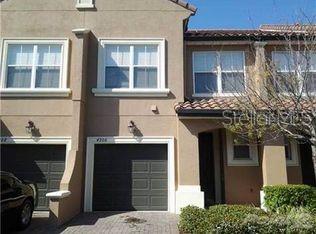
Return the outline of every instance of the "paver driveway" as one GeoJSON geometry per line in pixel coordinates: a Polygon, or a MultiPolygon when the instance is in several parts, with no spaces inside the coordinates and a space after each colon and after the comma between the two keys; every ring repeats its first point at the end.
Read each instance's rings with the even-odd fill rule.
{"type": "Polygon", "coordinates": [[[177,215],[164,212],[95,212],[91,213],[83,213],[79,215],[66,225],[59,228],[58,229],[50,225],[46,222],[37,218],[34,219],[32,225],[25,231],[20,233],[85,233],[145,233],[156,234],[167,233],[178,233],[177,225],[178,219],[177,215]]]}

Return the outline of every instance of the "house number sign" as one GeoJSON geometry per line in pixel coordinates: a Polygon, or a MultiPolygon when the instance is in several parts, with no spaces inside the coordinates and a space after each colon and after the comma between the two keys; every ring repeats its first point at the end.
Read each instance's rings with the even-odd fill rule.
{"type": "Polygon", "coordinates": [[[102,143],[103,142],[107,142],[107,139],[103,137],[100,137],[99,139],[98,137],[96,141],[102,143]]]}

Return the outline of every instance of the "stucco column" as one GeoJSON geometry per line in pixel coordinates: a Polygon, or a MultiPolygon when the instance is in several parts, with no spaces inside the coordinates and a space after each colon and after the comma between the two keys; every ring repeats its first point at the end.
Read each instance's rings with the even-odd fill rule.
{"type": "Polygon", "coordinates": [[[262,167],[263,179],[263,185],[270,185],[287,184],[287,176],[286,165],[285,148],[284,146],[274,145],[265,145],[263,149],[262,167]]]}
{"type": "Polygon", "coordinates": [[[51,217],[56,219],[57,223],[60,225],[68,221],[77,214],[81,212],[81,208],[83,191],[83,172],[84,158],[83,156],[85,144],[84,123],[85,114],[86,84],[86,77],[88,45],[89,34],[90,30],[84,29],[76,29],[72,31],[76,37],[72,41],[71,45],[72,56],[71,58],[74,65],[71,70],[72,109],[72,122],[71,149],[67,158],[65,171],[61,182],[60,189],[72,192],[67,198],[55,199],[50,202],[51,217]]]}
{"type": "Polygon", "coordinates": [[[204,194],[205,193],[201,192],[199,175],[199,154],[198,137],[196,133],[185,124],[185,121],[177,120],[178,134],[178,139],[177,143],[178,155],[177,165],[178,183],[176,194],[176,212],[179,213],[181,208],[190,205],[194,205],[200,207],[204,207],[204,194]]]}
{"type": "Polygon", "coordinates": [[[253,82],[253,84],[249,84],[253,86],[251,87],[256,87],[257,92],[261,93],[262,91],[263,83],[265,79],[266,58],[265,52],[265,48],[266,42],[259,42],[259,41],[254,43],[255,53],[255,57],[254,76],[253,74],[254,80],[250,82],[253,82]]]}

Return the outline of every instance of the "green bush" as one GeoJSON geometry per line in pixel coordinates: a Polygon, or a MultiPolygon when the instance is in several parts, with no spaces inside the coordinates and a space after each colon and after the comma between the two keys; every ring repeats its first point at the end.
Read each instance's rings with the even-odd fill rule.
{"type": "Polygon", "coordinates": [[[314,213],[316,212],[316,191],[315,187],[313,187],[306,185],[276,185],[274,186],[264,186],[263,190],[265,194],[265,205],[267,209],[273,212],[277,211],[283,213],[287,213],[287,211],[294,207],[304,207],[314,213]]]}
{"type": "Polygon", "coordinates": [[[213,232],[226,233],[240,233],[244,232],[244,227],[242,223],[245,218],[249,215],[255,215],[259,217],[267,214],[262,210],[258,208],[250,206],[234,205],[215,205],[217,206],[212,206],[208,209],[203,209],[192,206],[188,206],[182,209],[180,216],[179,228],[182,232],[189,233],[209,233],[213,232]]]}
{"type": "Polygon", "coordinates": [[[181,210],[179,226],[180,231],[184,233],[244,233],[249,234],[262,233],[266,234],[283,233],[316,233],[316,216],[306,209],[301,207],[299,208],[292,208],[287,214],[267,213],[255,207],[234,205],[216,205],[218,206],[213,206],[208,209],[203,209],[192,206],[185,207],[181,210]]]}

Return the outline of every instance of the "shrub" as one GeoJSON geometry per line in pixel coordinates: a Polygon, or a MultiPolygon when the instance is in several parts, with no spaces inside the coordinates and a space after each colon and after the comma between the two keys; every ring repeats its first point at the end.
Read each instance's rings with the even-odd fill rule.
{"type": "Polygon", "coordinates": [[[259,217],[267,214],[262,210],[255,207],[238,205],[215,205],[217,206],[212,206],[208,209],[203,209],[192,206],[185,207],[181,211],[180,217],[179,228],[182,232],[189,233],[208,233],[212,232],[225,233],[240,233],[244,232],[243,220],[250,214],[255,215],[259,217]]]}
{"type": "Polygon", "coordinates": [[[193,206],[188,206],[186,207],[181,209],[180,219],[179,224],[179,228],[182,232],[189,233],[206,233],[211,231],[211,226],[210,228],[207,222],[207,210],[193,206]]]}
{"type": "Polygon", "coordinates": [[[248,234],[261,233],[267,234],[282,233],[316,233],[316,216],[306,209],[301,207],[299,208],[292,208],[288,214],[267,213],[255,207],[234,205],[216,205],[218,206],[213,206],[208,209],[203,209],[192,206],[190,206],[183,208],[180,217],[179,230],[185,233],[244,233],[248,234]]]}
{"type": "Polygon", "coordinates": [[[311,214],[307,209],[301,207],[299,208],[292,208],[292,210],[288,213],[286,217],[287,219],[287,233],[316,233],[316,216],[311,214]]]}
{"type": "Polygon", "coordinates": [[[273,212],[277,211],[283,213],[287,213],[285,212],[293,207],[305,207],[309,210],[315,213],[316,209],[316,188],[306,185],[277,185],[275,186],[264,186],[263,190],[265,194],[265,205],[267,209],[273,212]]]}

